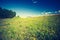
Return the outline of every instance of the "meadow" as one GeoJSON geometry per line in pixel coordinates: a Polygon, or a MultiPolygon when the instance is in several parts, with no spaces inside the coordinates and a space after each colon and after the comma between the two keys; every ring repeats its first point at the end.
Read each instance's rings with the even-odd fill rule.
{"type": "Polygon", "coordinates": [[[32,17],[25,18],[17,17],[4,19],[0,19],[0,40],[60,40],[60,15],[52,15],[50,16],[46,16],[32,17]]]}

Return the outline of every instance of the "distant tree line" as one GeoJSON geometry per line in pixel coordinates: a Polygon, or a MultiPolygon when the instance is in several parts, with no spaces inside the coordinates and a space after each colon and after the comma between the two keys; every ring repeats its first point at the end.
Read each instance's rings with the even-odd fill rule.
{"type": "Polygon", "coordinates": [[[16,16],[16,12],[11,11],[13,10],[3,9],[0,7],[0,18],[12,18],[16,16]]]}

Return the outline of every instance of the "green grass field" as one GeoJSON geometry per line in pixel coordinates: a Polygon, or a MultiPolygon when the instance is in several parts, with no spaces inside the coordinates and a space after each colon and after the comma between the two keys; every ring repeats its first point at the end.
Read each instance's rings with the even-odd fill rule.
{"type": "Polygon", "coordinates": [[[37,17],[23,18],[17,17],[5,19],[0,19],[0,40],[60,40],[60,15],[55,15],[51,16],[43,16],[37,17]]]}

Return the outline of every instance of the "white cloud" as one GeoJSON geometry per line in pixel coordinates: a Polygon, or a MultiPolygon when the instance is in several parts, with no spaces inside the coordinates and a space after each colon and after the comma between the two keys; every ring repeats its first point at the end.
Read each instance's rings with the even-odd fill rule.
{"type": "Polygon", "coordinates": [[[33,3],[37,3],[39,1],[36,0],[32,0],[33,3]]]}
{"type": "Polygon", "coordinates": [[[37,3],[39,1],[33,1],[33,3],[37,3]]]}
{"type": "Polygon", "coordinates": [[[60,10],[57,11],[60,13],[60,10]]]}

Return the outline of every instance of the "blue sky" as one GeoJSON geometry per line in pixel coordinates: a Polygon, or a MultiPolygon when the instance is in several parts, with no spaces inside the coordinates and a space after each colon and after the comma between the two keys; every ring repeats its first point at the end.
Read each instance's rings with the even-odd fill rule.
{"type": "Polygon", "coordinates": [[[39,12],[48,11],[55,11],[60,10],[60,0],[0,0],[0,7],[7,8],[5,9],[10,9],[14,11],[16,11],[17,15],[35,15],[33,14],[38,15],[41,13],[39,12]]]}

